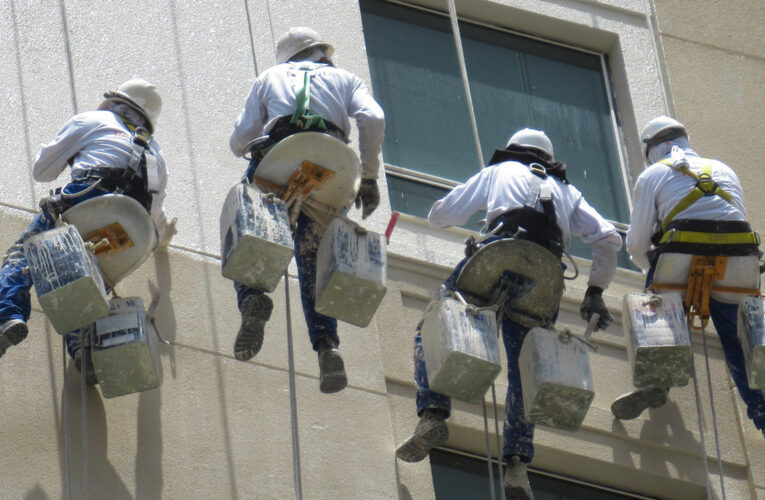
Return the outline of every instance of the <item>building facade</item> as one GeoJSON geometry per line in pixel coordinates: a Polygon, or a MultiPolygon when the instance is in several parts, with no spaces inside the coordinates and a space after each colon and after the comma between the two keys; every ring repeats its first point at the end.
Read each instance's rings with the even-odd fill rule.
{"type": "MultiPolygon", "coordinates": [[[[455,402],[447,445],[429,460],[414,465],[395,461],[394,451],[416,426],[412,353],[415,326],[438,287],[463,254],[463,242],[478,226],[434,230],[424,218],[431,202],[475,172],[514,130],[526,126],[546,129],[573,182],[596,208],[623,230],[629,222],[632,185],[644,166],[638,134],[645,121],[668,112],[687,125],[697,152],[731,164],[743,182],[749,218],[757,231],[765,217],[765,202],[757,195],[765,185],[755,162],[762,150],[758,117],[765,113],[765,96],[761,91],[765,8],[756,0],[737,1],[735,12],[727,3],[674,0],[458,0],[455,6],[478,134],[474,133],[446,0],[348,0],[285,2],[254,0],[237,2],[5,0],[0,3],[0,57],[6,106],[0,118],[6,167],[0,170],[0,246],[7,249],[30,220],[42,196],[69,177],[45,185],[32,180],[32,162],[40,144],[50,141],[72,113],[97,108],[104,92],[139,75],[157,84],[165,101],[155,136],[165,152],[169,173],[167,213],[178,218],[178,232],[167,252],[158,252],[116,289],[123,296],[139,295],[148,303],[155,289],[160,293],[155,324],[170,344],[160,346],[163,380],[160,389],[112,399],[102,398],[97,388],[81,392],[77,371],[62,355],[61,341],[34,300],[29,338],[0,358],[0,405],[4,430],[0,434],[0,498],[289,498],[298,482],[305,498],[433,498],[445,489],[460,497],[451,481],[488,498],[488,483],[472,460],[487,456],[483,406],[455,402]],[[233,342],[240,323],[233,285],[220,274],[219,215],[227,191],[242,176],[247,163],[231,154],[227,141],[255,76],[273,64],[275,40],[291,26],[312,26],[336,47],[335,63],[362,76],[386,111],[385,172],[380,173],[382,204],[364,226],[382,233],[393,209],[402,214],[388,247],[388,292],[367,329],[340,323],[339,333],[350,386],[333,396],[319,393],[316,354],[311,350],[301,312],[295,265],[273,295],[275,305],[260,354],[247,364],[233,359],[233,342]],[[291,394],[287,331],[293,335],[295,393],[291,394]],[[292,435],[291,395],[296,406],[298,447],[292,435]]],[[[631,421],[615,421],[608,408],[615,397],[633,388],[620,307],[625,293],[642,289],[644,279],[622,255],[616,279],[604,295],[615,320],[608,330],[593,335],[599,350],[590,354],[596,396],[580,431],[574,433],[537,427],[534,487],[581,489],[581,498],[604,498],[607,494],[673,498],[704,498],[706,479],[693,386],[672,389],[669,404],[631,421]]],[[[714,498],[723,498],[714,437],[718,434],[726,498],[758,498],[765,495],[765,440],[752,424],[728,374],[719,342],[711,326],[707,334],[716,423],[714,427],[700,332],[693,335],[704,435],[714,498]]],[[[585,329],[577,311],[586,288],[589,264],[587,248],[575,241],[571,251],[580,275],[567,283],[558,323],[575,331],[585,329]]],[[[497,457],[493,413],[501,414],[507,378],[503,369],[496,382],[497,403],[486,394],[490,453],[497,457]]]]}

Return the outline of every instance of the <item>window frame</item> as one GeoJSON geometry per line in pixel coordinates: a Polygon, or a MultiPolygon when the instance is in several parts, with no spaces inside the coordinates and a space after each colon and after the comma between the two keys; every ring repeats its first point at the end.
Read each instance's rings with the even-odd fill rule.
{"type": "MultiPolygon", "coordinates": [[[[633,205],[632,198],[631,176],[627,161],[626,148],[623,142],[619,118],[617,112],[614,92],[606,54],[601,51],[594,50],[573,44],[550,39],[495,24],[477,20],[457,14],[458,21],[556,46],[581,52],[598,57],[600,64],[602,77],[609,109],[609,116],[617,154],[622,181],[620,186],[624,191],[628,214],[632,212],[633,205]]],[[[453,180],[383,162],[385,174],[411,181],[418,182],[435,187],[450,190],[461,183],[453,180]]],[[[417,10],[449,19],[449,13],[443,11],[404,0],[380,0],[387,3],[417,10]]],[[[625,235],[630,223],[606,219],[614,225],[619,233],[625,235]]],[[[481,165],[475,172],[480,171],[485,165],[481,165]]],[[[419,219],[417,215],[407,214],[419,219]]]]}

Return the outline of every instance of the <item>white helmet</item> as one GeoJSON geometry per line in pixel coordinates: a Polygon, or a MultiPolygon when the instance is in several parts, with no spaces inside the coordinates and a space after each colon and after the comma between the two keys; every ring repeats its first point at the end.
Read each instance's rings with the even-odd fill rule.
{"type": "Polygon", "coordinates": [[[277,41],[276,56],[277,63],[283,63],[287,62],[293,57],[304,50],[313,47],[321,47],[325,52],[327,57],[331,57],[334,51],[334,47],[330,44],[322,39],[318,33],[310,28],[302,27],[293,27],[277,41]]]}
{"type": "Polygon", "coordinates": [[[156,86],[142,79],[138,78],[129,80],[121,84],[116,91],[108,92],[104,94],[105,100],[101,104],[98,109],[109,109],[110,103],[117,102],[123,103],[128,105],[146,117],[149,122],[150,127],[153,128],[160,114],[162,107],[162,100],[156,86]]]}
{"type": "Polygon", "coordinates": [[[529,148],[533,148],[542,152],[549,156],[550,160],[554,160],[554,151],[552,143],[545,133],[542,131],[529,128],[524,128],[514,133],[509,139],[506,147],[513,145],[517,145],[529,148]]]}
{"type": "Polygon", "coordinates": [[[687,131],[684,125],[675,119],[665,115],[662,115],[651,120],[646,123],[641,134],[641,141],[643,144],[645,158],[648,162],[648,151],[651,147],[668,140],[681,136],[687,136],[687,131]]]}

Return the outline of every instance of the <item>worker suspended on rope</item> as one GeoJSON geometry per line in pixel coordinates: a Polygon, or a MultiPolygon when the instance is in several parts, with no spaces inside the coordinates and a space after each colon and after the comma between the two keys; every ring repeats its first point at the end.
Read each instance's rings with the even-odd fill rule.
{"type": "MultiPolygon", "coordinates": [[[[333,65],[331,57],[335,49],[312,29],[296,26],[278,40],[276,52],[277,65],[269,69],[257,78],[247,98],[244,110],[238,118],[230,140],[230,148],[236,156],[252,155],[245,177],[246,182],[252,182],[262,159],[273,146],[284,138],[300,132],[323,132],[346,142],[351,131],[350,118],[355,118],[358,129],[360,154],[362,165],[361,182],[355,202],[365,218],[373,212],[379,203],[377,180],[380,164],[379,158],[384,132],[384,114],[359,77],[333,65]],[[253,141],[264,135],[263,140],[253,141]]],[[[326,216],[314,207],[303,207],[296,216],[296,226],[293,231],[302,303],[311,343],[319,358],[321,392],[330,393],[342,390],[347,384],[343,361],[338,351],[337,320],[315,312],[316,253],[326,222],[326,216]]],[[[242,321],[234,346],[235,358],[245,361],[255,356],[262,346],[265,324],[271,316],[272,300],[264,292],[235,282],[242,321]]]]}
{"type": "MultiPolygon", "coordinates": [[[[57,218],[68,209],[84,201],[110,193],[124,194],[138,201],[151,215],[158,230],[160,245],[166,246],[175,231],[173,223],[167,224],[163,206],[167,177],[164,159],[158,145],[151,137],[163,103],[155,85],[140,79],[132,79],[121,84],[116,91],[106,93],[98,110],[76,114],[64,126],[52,142],[43,146],[35,157],[32,173],[36,181],[53,182],[67,166],[71,166],[71,181],[65,187],[56,189],[55,194],[42,200],[40,212],[5,255],[0,273],[0,357],[11,346],[20,343],[28,334],[27,322],[31,314],[30,293],[32,281],[23,247],[24,242],[35,235],[53,228],[57,218]]],[[[79,371],[82,364],[82,352],[78,332],[69,332],[65,337],[68,351],[79,371]]],[[[95,384],[96,380],[89,357],[86,353],[88,383],[95,384]]]]}
{"type": "MultiPolygon", "coordinates": [[[[589,205],[580,192],[567,181],[565,164],[554,160],[553,144],[543,131],[522,128],[511,137],[505,149],[495,151],[489,165],[463,184],[456,187],[445,197],[435,202],[429,213],[429,223],[436,228],[465,224],[472,214],[480,210],[486,210],[490,228],[498,231],[482,243],[488,244],[499,239],[514,237],[530,241],[547,249],[559,258],[568,246],[571,235],[577,235],[592,246],[593,262],[588,288],[581,306],[581,315],[588,320],[595,313],[600,314],[599,329],[606,328],[612,319],[602,298],[602,292],[611,282],[615,273],[617,253],[623,242],[614,227],[589,205]]],[[[508,361],[508,387],[505,408],[504,443],[503,456],[508,465],[504,479],[507,496],[514,498],[532,498],[525,467],[533,458],[533,424],[525,420],[519,367],[517,363],[524,338],[529,329],[504,315],[500,324],[508,361]]],[[[421,322],[418,326],[415,338],[414,357],[417,392],[417,412],[420,418],[413,436],[397,449],[397,456],[404,461],[415,462],[424,459],[433,447],[443,444],[449,438],[445,420],[450,414],[450,397],[429,390],[422,345],[421,322]]],[[[454,291],[460,271],[476,250],[476,246],[468,244],[467,257],[460,262],[443,286],[454,291]]]]}
{"type": "MultiPolygon", "coordinates": [[[[641,135],[647,167],[638,178],[634,190],[630,229],[627,234],[627,248],[634,263],[648,272],[646,286],[660,292],[668,285],[664,262],[671,262],[674,269],[693,271],[697,256],[716,258],[716,268],[712,265],[710,277],[697,292],[699,297],[705,296],[709,311],[695,311],[704,322],[710,317],[718,333],[730,373],[747,408],[748,415],[758,429],[765,429],[765,397],[761,390],[752,390],[749,386],[742,347],[737,335],[737,318],[738,302],[743,295],[735,290],[759,294],[759,239],[747,222],[741,183],[732,169],[719,161],[702,158],[691,148],[686,128],[682,123],[668,116],[659,116],[646,123],[641,135]]],[[[647,408],[658,408],[667,402],[668,387],[650,387],[625,394],[614,401],[611,408],[615,417],[621,419],[635,419],[647,408]]],[[[691,313],[701,304],[691,303],[691,313]]],[[[686,277],[681,289],[689,283],[686,277]]]]}

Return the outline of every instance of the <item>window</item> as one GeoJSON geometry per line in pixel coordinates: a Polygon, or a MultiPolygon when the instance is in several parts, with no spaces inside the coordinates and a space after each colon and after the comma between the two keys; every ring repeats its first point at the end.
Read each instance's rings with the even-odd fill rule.
{"type": "MultiPolygon", "coordinates": [[[[431,453],[430,458],[435,496],[437,500],[444,500],[472,498],[490,498],[490,487],[488,479],[488,467],[485,459],[434,449],[431,453]]],[[[529,480],[536,500],[588,500],[592,499],[605,500],[644,499],[649,498],[612,489],[548,474],[541,471],[529,471],[529,480]]],[[[499,477],[498,467],[495,462],[493,471],[495,496],[499,499],[502,482],[499,477]]]]}
{"type": "MultiPolygon", "coordinates": [[[[568,178],[607,219],[620,223],[626,223],[629,217],[627,190],[616,137],[603,56],[461,21],[460,28],[484,164],[489,160],[495,149],[504,147],[509,136],[517,129],[529,127],[545,130],[553,142],[557,158],[567,163],[568,178]]],[[[448,16],[379,0],[361,0],[362,18],[374,91],[386,114],[386,135],[383,150],[392,209],[426,218],[430,205],[455,185],[466,180],[479,169],[472,129],[450,23],[448,16]]],[[[589,258],[589,249],[579,242],[572,242],[571,253],[589,258]]],[[[471,220],[470,229],[479,229],[471,220]]]]}

